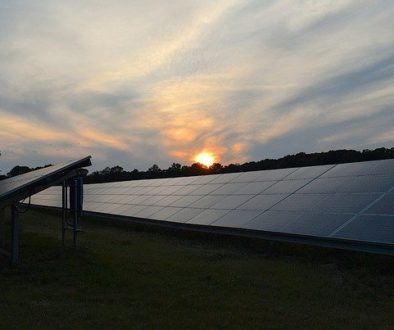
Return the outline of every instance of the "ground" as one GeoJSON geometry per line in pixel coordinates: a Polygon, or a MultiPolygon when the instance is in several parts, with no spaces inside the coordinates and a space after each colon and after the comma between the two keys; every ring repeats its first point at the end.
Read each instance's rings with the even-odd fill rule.
{"type": "Polygon", "coordinates": [[[136,225],[125,225],[97,218],[85,217],[78,250],[74,251],[70,246],[63,248],[61,244],[59,214],[53,211],[32,210],[21,216],[22,229],[20,265],[10,268],[3,262],[0,267],[0,328],[5,329],[64,329],[68,328],[91,329],[347,329],[394,329],[394,258],[281,243],[269,244],[265,242],[162,230],[136,225]]]}

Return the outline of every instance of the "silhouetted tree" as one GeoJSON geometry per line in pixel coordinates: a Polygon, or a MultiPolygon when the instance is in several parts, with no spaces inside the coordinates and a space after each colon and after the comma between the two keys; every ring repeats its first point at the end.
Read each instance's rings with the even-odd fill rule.
{"type": "Polygon", "coordinates": [[[194,163],[187,169],[189,170],[185,173],[188,175],[199,175],[208,174],[210,173],[208,168],[203,165],[199,163],[194,163]]]}
{"type": "Polygon", "coordinates": [[[181,174],[182,169],[182,165],[178,163],[172,163],[172,164],[167,170],[167,174],[171,176],[177,176],[181,174]]]}
{"type": "Polygon", "coordinates": [[[222,173],[223,169],[223,166],[219,163],[216,163],[212,164],[209,168],[210,172],[213,173],[222,173]]]}
{"type": "Polygon", "coordinates": [[[139,172],[139,178],[144,179],[148,179],[159,178],[165,176],[165,171],[161,170],[160,168],[157,164],[153,164],[146,172],[139,172]]]}
{"type": "Polygon", "coordinates": [[[104,176],[110,175],[111,171],[111,168],[110,167],[106,167],[99,173],[104,176]]]}
{"type": "Polygon", "coordinates": [[[115,166],[111,168],[111,173],[121,173],[125,170],[120,166],[115,166]]]}
{"type": "Polygon", "coordinates": [[[15,167],[11,169],[11,171],[7,173],[7,176],[11,177],[23,174],[32,171],[32,169],[27,166],[15,166],[15,167]]]}
{"type": "Polygon", "coordinates": [[[153,164],[148,170],[148,172],[156,174],[161,172],[161,171],[160,167],[156,164],[153,164]]]}

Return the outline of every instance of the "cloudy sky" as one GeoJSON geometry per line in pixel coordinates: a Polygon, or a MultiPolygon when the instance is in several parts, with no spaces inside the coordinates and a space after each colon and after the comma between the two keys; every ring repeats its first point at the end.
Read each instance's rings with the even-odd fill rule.
{"type": "Polygon", "coordinates": [[[302,151],[309,152],[343,148],[394,147],[394,2],[390,0],[251,0],[196,0],[86,1],[77,0],[55,1],[0,0],[0,168],[4,173],[17,163],[35,166],[92,154],[96,169],[118,164],[128,169],[145,169],[155,162],[164,168],[175,162],[190,164],[197,153],[205,150],[215,154],[216,160],[224,164],[279,156],[302,151]]]}

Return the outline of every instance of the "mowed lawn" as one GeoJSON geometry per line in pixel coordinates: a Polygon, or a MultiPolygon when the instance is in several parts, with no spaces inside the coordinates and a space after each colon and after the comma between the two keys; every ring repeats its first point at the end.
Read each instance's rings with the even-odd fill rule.
{"type": "Polygon", "coordinates": [[[388,257],[279,243],[269,244],[265,242],[162,230],[136,225],[125,225],[97,218],[85,217],[77,251],[69,247],[63,248],[60,239],[60,215],[53,211],[32,210],[21,216],[22,231],[21,240],[21,261],[17,267],[10,268],[2,261],[0,268],[0,329],[242,329],[394,329],[394,257],[388,257]]]}

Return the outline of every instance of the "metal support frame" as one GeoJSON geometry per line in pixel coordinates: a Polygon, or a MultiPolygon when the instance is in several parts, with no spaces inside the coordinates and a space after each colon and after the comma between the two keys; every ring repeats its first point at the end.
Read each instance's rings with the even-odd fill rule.
{"type": "Polygon", "coordinates": [[[13,265],[17,263],[19,259],[19,223],[18,210],[16,204],[12,204],[10,207],[11,214],[10,235],[10,239],[9,246],[8,250],[3,248],[0,248],[0,255],[2,255],[8,258],[9,258],[10,264],[13,265]]]}
{"type": "Polygon", "coordinates": [[[18,215],[18,211],[16,205],[17,204],[12,204],[11,209],[11,245],[10,254],[11,252],[10,258],[11,264],[15,264],[18,262],[19,256],[19,230],[18,215]]]}
{"type": "Polygon", "coordinates": [[[66,181],[63,181],[62,184],[62,241],[63,247],[65,244],[65,238],[67,223],[67,186],[66,181]]]}
{"type": "Polygon", "coordinates": [[[72,231],[73,239],[73,247],[76,248],[77,244],[78,232],[80,231],[79,227],[80,219],[80,212],[77,207],[71,208],[71,199],[73,198],[74,202],[78,199],[77,184],[78,184],[76,180],[64,180],[62,183],[62,243],[64,247],[66,240],[66,232],[68,229],[72,231]],[[73,194],[73,196],[70,195],[70,197],[68,200],[68,193],[73,194]],[[68,189],[72,184],[74,189],[68,189]],[[70,207],[68,207],[69,201],[70,203],[70,207]],[[70,222],[70,217],[72,219],[70,222]]]}
{"type": "MultiPolygon", "coordinates": [[[[17,263],[19,258],[19,214],[27,211],[30,206],[30,198],[29,203],[24,210],[19,202],[52,186],[58,185],[62,185],[62,240],[65,245],[66,229],[73,229],[73,238],[74,248],[77,244],[77,236],[79,221],[82,210],[83,199],[82,191],[83,183],[80,181],[81,186],[77,194],[81,199],[75,211],[68,209],[68,196],[68,187],[69,179],[74,179],[82,175],[81,169],[86,166],[91,166],[91,155],[80,160],[66,163],[60,166],[54,167],[52,171],[48,170],[38,173],[37,177],[33,177],[24,175],[20,175],[21,181],[16,184],[7,185],[7,180],[15,180],[9,178],[1,182],[1,188],[5,187],[7,189],[1,189],[0,198],[0,216],[1,220],[5,219],[4,213],[6,209],[11,211],[10,236],[10,244],[6,247],[0,246],[0,255],[4,256],[10,260],[11,264],[17,263]],[[69,222],[70,214],[73,218],[73,222],[69,222]]],[[[8,242],[8,238],[4,241],[8,242]]]]}
{"type": "MultiPolygon", "coordinates": [[[[79,213],[77,207],[75,206],[73,210],[71,210],[73,218],[73,224],[72,228],[73,232],[73,245],[75,249],[77,246],[77,237],[78,231],[79,217],[79,213]]],[[[76,203],[78,195],[77,190],[77,181],[73,180],[72,183],[74,185],[74,189],[72,190],[70,188],[70,193],[72,191],[74,196],[73,196],[75,203],[76,203]]]]}
{"type": "MultiPolygon", "coordinates": [[[[79,229],[81,211],[75,206],[71,209],[70,201],[72,196],[75,202],[78,197],[77,187],[78,183],[74,178],[78,177],[74,175],[71,179],[69,177],[62,181],[62,241],[63,247],[66,243],[66,230],[72,230],[73,247],[76,248],[79,229]],[[74,189],[70,189],[72,184],[74,189]],[[74,196],[68,195],[72,193],[74,196]]],[[[17,264],[19,260],[19,216],[18,203],[14,203],[9,206],[11,211],[10,236],[10,242],[9,247],[5,248],[0,247],[0,254],[6,257],[10,260],[10,264],[13,265],[17,264]]]]}

